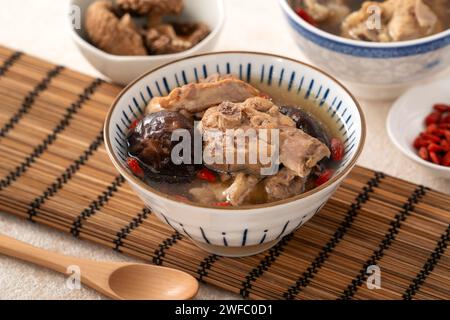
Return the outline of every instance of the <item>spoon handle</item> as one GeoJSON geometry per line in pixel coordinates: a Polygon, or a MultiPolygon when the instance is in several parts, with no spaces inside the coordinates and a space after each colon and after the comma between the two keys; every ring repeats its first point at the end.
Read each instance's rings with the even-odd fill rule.
{"type": "Polygon", "coordinates": [[[69,265],[76,264],[76,259],[68,257],[52,252],[47,251],[6,236],[0,235],[0,253],[8,256],[13,257],[33,263],[53,270],[65,274],[69,265]]]}

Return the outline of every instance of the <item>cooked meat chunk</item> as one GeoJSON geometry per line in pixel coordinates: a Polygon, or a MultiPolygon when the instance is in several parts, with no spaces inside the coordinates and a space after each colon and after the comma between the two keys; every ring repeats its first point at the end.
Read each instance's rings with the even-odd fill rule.
{"type": "Polygon", "coordinates": [[[226,196],[224,192],[226,189],[222,183],[209,183],[203,185],[199,187],[190,188],[189,192],[193,197],[195,201],[197,201],[202,204],[209,205],[213,204],[215,202],[221,202],[226,200],[226,196]]]}
{"type": "Polygon", "coordinates": [[[397,41],[401,41],[420,38],[426,36],[442,31],[443,27],[437,16],[427,4],[422,0],[388,0],[381,3],[370,1],[364,2],[361,9],[349,15],[344,21],[342,25],[342,36],[359,40],[382,42],[397,41]],[[381,15],[380,28],[376,26],[376,19],[373,8],[378,8],[381,15]]]}
{"type": "Polygon", "coordinates": [[[264,182],[268,200],[272,201],[284,199],[299,194],[303,192],[305,188],[305,181],[307,180],[296,175],[296,173],[290,170],[285,167],[282,167],[277,174],[266,178],[264,182]]]}
{"type": "Polygon", "coordinates": [[[183,109],[192,113],[201,112],[212,106],[217,105],[224,101],[239,102],[246,100],[248,98],[259,95],[259,91],[247,83],[235,78],[226,78],[211,82],[191,83],[175,89],[167,96],[163,97],[156,97],[152,99],[147,107],[147,112],[153,112],[163,110],[178,111],[183,109]]]}
{"type": "Polygon", "coordinates": [[[86,14],[86,19],[85,23],[86,31],[91,42],[100,49],[111,54],[120,55],[146,55],[147,52],[138,30],[130,16],[127,14],[120,19],[114,15],[112,1],[102,0],[92,3],[88,8],[86,14]]]}
{"type": "Polygon", "coordinates": [[[243,173],[238,173],[235,178],[232,184],[223,192],[226,197],[227,201],[228,201],[234,206],[242,204],[247,196],[249,195],[256,186],[260,180],[260,178],[252,175],[248,175],[243,173]]]}
{"type": "Polygon", "coordinates": [[[126,12],[130,12],[134,14],[143,15],[170,15],[172,14],[177,15],[182,11],[183,7],[183,0],[115,0],[120,9],[126,12]]]}
{"type": "Polygon", "coordinates": [[[218,161],[206,164],[211,168],[218,171],[229,172],[243,171],[257,175],[261,174],[261,169],[273,167],[275,159],[270,158],[275,148],[279,147],[279,161],[295,172],[298,176],[303,177],[307,176],[314,165],[323,158],[329,156],[330,152],[327,146],[317,139],[296,128],[296,124],[291,118],[280,113],[278,107],[269,100],[258,97],[252,97],[241,103],[224,102],[218,106],[209,108],[205,113],[202,119],[200,128],[204,136],[204,147],[205,153],[210,154],[213,159],[222,159],[222,162],[218,161]],[[231,138],[226,129],[240,129],[243,134],[256,132],[256,138],[252,140],[240,141],[236,131],[232,131],[231,144],[227,139],[231,138]],[[279,129],[279,146],[273,141],[270,130],[263,136],[261,129],[279,129]],[[267,156],[271,162],[263,163],[259,157],[261,153],[267,156]],[[217,138],[217,132],[223,133],[217,138]],[[240,157],[246,161],[237,161],[240,157]]]}
{"type": "Polygon", "coordinates": [[[191,48],[196,45],[208,35],[210,31],[208,26],[202,23],[185,23],[183,24],[180,23],[176,24],[160,24],[147,30],[145,34],[145,42],[150,54],[166,54],[182,52],[191,48]]]}
{"type": "Polygon", "coordinates": [[[193,135],[193,126],[191,122],[179,113],[166,111],[150,114],[140,121],[130,133],[128,137],[128,149],[130,156],[137,158],[142,163],[149,174],[155,174],[154,176],[160,177],[169,182],[176,181],[178,177],[190,177],[194,175],[195,171],[193,163],[193,154],[186,155],[182,155],[181,164],[174,164],[172,157],[172,148],[180,142],[171,140],[173,132],[178,129],[186,129],[191,136],[193,135]]]}
{"type": "Polygon", "coordinates": [[[289,106],[280,106],[280,112],[285,115],[289,116],[296,124],[297,128],[302,130],[306,133],[316,138],[322,142],[329,147],[330,145],[330,141],[329,137],[327,133],[322,126],[320,126],[318,120],[314,119],[312,115],[305,111],[297,107],[289,106]]]}
{"type": "Polygon", "coordinates": [[[304,0],[303,2],[305,6],[308,13],[313,17],[315,21],[320,22],[325,22],[323,21],[332,22],[338,22],[342,20],[350,11],[344,0],[304,0]]]}
{"type": "Polygon", "coordinates": [[[312,168],[322,159],[330,156],[330,151],[328,147],[316,138],[312,137],[301,130],[294,128],[290,128],[286,127],[281,130],[280,137],[280,162],[284,164],[288,168],[296,173],[299,177],[304,177],[308,176],[312,168]]]}

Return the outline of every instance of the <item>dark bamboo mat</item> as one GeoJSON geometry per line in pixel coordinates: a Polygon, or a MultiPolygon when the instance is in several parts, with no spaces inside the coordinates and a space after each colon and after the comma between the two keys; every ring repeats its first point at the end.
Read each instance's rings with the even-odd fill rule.
{"type": "Polygon", "coordinates": [[[360,167],[355,168],[326,206],[304,226],[264,253],[245,258],[225,258],[203,252],[183,236],[161,222],[145,208],[110,163],[103,144],[102,125],[106,112],[121,88],[0,46],[0,211],[16,215],[72,234],[76,237],[92,241],[152,263],[178,268],[188,272],[200,280],[252,299],[450,299],[450,252],[447,248],[450,230],[450,196],[360,167]],[[371,290],[366,287],[367,267],[375,264],[381,268],[381,289],[371,290]]]}

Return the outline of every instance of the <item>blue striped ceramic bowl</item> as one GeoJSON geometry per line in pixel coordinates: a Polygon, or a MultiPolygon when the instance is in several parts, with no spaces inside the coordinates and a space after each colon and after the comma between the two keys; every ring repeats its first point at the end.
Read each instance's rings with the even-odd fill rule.
{"type": "Polygon", "coordinates": [[[156,69],[143,75],[124,89],[112,106],[105,123],[105,137],[108,153],[117,170],[123,175],[146,205],[152,209],[159,218],[206,250],[220,255],[241,256],[257,253],[274,245],[285,235],[300,227],[322,207],[354,165],[362,149],[365,136],[365,124],[361,110],[352,95],[337,81],[313,67],[291,59],[267,54],[244,52],[223,52],[196,56],[179,60],[156,69]],[[162,193],[145,184],[130,172],[126,164],[126,147],[125,134],[133,120],[142,115],[145,107],[152,97],[166,95],[176,87],[206,77],[213,73],[226,74],[230,73],[257,86],[271,87],[281,93],[294,94],[299,100],[306,99],[313,108],[322,108],[324,113],[334,122],[344,138],[346,151],[345,158],[332,179],[325,184],[313,190],[286,200],[260,205],[227,208],[209,207],[181,202],[174,197],[162,193]]]}
{"type": "Polygon", "coordinates": [[[450,66],[450,29],[428,37],[407,41],[388,43],[377,43],[351,40],[328,33],[300,19],[289,4],[289,0],[279,0],[283,12],[294,40],[308,58],[318,66],[335,76],[351,84],[352,90],[358,96],[374,99],[388,99],[396,97],[405,89],[414,83],[434,75],[450,66]]]}

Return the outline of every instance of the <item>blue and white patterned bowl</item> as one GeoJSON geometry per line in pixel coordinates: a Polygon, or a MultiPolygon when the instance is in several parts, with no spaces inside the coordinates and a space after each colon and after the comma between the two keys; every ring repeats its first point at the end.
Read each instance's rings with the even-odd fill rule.
{"type": "Polygon", "coordinates": [[[450,29],[428,37],[407,41],[388,43],[377,43],[351,40],[331,34],[311,25],[299,17],[290,6],[288,0],[279,0],[282,10],[290,28],[293,38],[306,56],[318,66],[333,75],[351,84],[352,90],[356,95],[366,98],[383,99],[390,99],[396,97],[405,89],[414,83],[434,75],[450,66],[450,29]]]}
{"type": "Polygon", "coordinates": [[[260,252],[274,245],[285,235],[300,227],[322,207],[354,165],[363,147],[365,136],[365,124],[362,112],[357,102],[352,96],[340,83],[313,67],[291,59],[268,54],[244,52],[224,52],[200,55],[182,59],[158,68],[143,75],[123,90],[110,109],[105,125],[105,138],[108,153],[117,170],[123,175],[146,205],[151,208],[159,218],[206,250],[220,255],[243,256],[260,252]],[[152,97],[166,95],[175,87],[206,77],[212,73],[233,74],[256,85],[270,86],[282,92],[292,91],[300,97],[309,99],[315,108],[324,108],[331,121],[336,122],[344,137],[346,154],[344,160],[332,179],[320,187],[292,198],[272,203],[234,208],[221,208],[190,204],[181,202],[176,198],[160,192],[144,183],[130,172],[126,164],[126,148],[125,135],[131,122],[142,114],[146,105],[152,97]]]}

